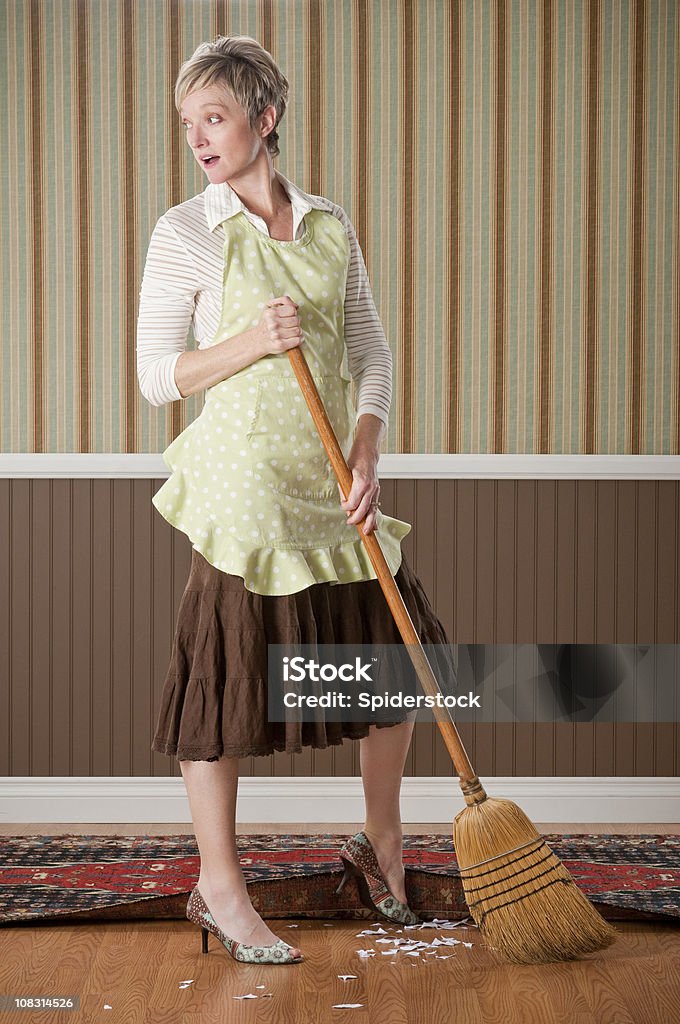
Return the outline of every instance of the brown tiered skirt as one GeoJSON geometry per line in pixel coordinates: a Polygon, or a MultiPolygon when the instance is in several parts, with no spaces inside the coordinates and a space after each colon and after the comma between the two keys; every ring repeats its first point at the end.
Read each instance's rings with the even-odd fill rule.
{"type": "MultiPolygon", "coordinates": [[[[354,721],[274,722],[268,721],[267,692],[267,644],[403,644],[401,636],[377,579],[339,584],[318,583],[291,595],[269,596],[248,592],[241,577],[223,572],[212,565],[193,548],[191,570],[179,607],[171,658],[163,689],[152,750],[182,759],[214,761],[222,757],[269,756],[273,751],[300,752],[304,746],[323,748],[368,735],[371,723],[382,729],[406,720],[390,714],[394,721],[358,722],[354,721]]],[[[420,582],[404,555],[395,579],[422,644],[450,644],[442,624],[436,616],[420,582]]]]}

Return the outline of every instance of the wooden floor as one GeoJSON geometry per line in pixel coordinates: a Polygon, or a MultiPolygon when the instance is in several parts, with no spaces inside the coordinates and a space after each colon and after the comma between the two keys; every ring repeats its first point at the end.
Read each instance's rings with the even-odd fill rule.
{"type": "Polygon", "coordinates": [[[270,921],[276,933],[300,946],[306,956],[304,963],[287,966],[246,965],[235,962],[211,935],[208,955],[200,952],[200,930],[188,921],[154,921],[2,928],[2,993],[17,995],[80,995],[80,1013],[2,1012],[2,1022],[15,1022],[105,1021],[126,1024],[236,1024],[248,1021],[299,1024],[360,1021],[375,1024],[587,1024],[672,1024],[680,1020],[680,934],[677,927],[628,922],[619,924],[620,937],[615,946],[581,961],[532,967],[503,964],[483,946],[477,929],[400,931],[384,921],[385,936],[423,937],[423,942],[452,935],[473,946],[437,947],[448,959],[422,953],[417,958],[405,953],[383,955],[382,934],[358,937],[360,931],[377,927],[372,922],[270,921]],[[375,949],[375,956],[360,959],[357,949],[375,949]],[[338,1003],[360,1003],[358,1009],[333,1008],[338,1003]],[[257,999],[235,999],[252,993],[257,999]],[[339,975],[356,975],[342,981],[339,975]]]}
{"type": "MultiPolygon", "coordinates": [[[[303,948],[305,962],[290,966],[259,966],[236,963],[211,935],[208,955],[201,954],[200,930],[189,921],[152,921],[8,926],[0,930],[0,993],[17,995],[80,995],[79,1013],[2,1011],[1,1024],[107,1021],[125,1024],[238,1024],[242,1021],[307,1024],[343,1021],[377,1024],[609,1024],[680,1024],[680,928],[674,925],[643,922],[620,922],[617,944],[580,961],[534,967],[505,964],[485,945],[477,928],[403,930],[388,923],[287,920],[269,921],[275,933],[303,948]],[[394,945],[377,941],[391,936],[428,942],[453,937],[473,945],[435,946],[415,955],[382,953],[394,945]],[[375,950],[374,956],[360,958],[358,949],[375,950]],[[341,1003],[362,1004],[355,1008],[334,1008],[341,1003]],[[235,999],[250,993],[258,998],[235,999]]],[[[191,827],[120,825],[5,826],[3,835],[72,833],[135,834],[191,832],[191,827]]],[[[622,832],[622,826],[577,826],[539,824],[541,832],[622,832]]],[[[351,831],[362,823],[286,827],[277,831],[351,831]]],[[[664,824],[625,827],[635,834],[677,832],[677,828],[664,824]]],[[[404,826],[404,831],[450,833],[449,824],[404,826]]],[[[240,827],[241,833],[276,831],[271,825],[240,827]]]]}

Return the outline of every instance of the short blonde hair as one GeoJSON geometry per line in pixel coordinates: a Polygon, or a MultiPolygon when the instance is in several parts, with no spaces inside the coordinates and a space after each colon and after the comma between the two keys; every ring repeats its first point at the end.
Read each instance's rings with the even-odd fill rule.
{"type": "Polygon", "coordinates": [[[220,85],[227,90],[246,112],[251,128],[255,129],[257,119],[268,105],[274,105],[276,112],[276,121],[274,127],[265,140],[272,157],[279,155],[277,127],[285,112],[288,95],[289,83],[269,52],[254,38],[247,36],[217,36],[213,42],[202,42],[189,59],[181,65],[175,85],[174,98],[178,113],[186,96],[191,92],[214,85],[220,85]]]}

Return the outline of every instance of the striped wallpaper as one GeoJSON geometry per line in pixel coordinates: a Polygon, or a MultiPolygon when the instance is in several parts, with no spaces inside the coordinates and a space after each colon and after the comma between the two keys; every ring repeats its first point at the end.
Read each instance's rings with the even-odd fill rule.
{"type": "Polygon", "coordinates": [[[2,452],[159,452],[201,411],[201,396],[158,409],[148,406],[137,387],[135,353],[137,303],[148,239],[157,216],[205,188],[206,180],[190,155],[171,97],[176,72],[198,43],[219,33],[255,35],[275,56],[292,85],[276,166],[304,188],[344,205],[356,227],[394,358],[394,397],[386,452],[680,454],[680,60],[680,6],[673,0],[402,0],[251,0],[4,0],[0,7],[0,99],[3,109],[0,209],[3,244],[2,452]]]}

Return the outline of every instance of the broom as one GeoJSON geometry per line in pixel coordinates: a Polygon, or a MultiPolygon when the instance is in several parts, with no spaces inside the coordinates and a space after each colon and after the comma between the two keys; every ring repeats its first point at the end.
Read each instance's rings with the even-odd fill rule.
{"type": "MultiPolygon", "coordinates": [[[[447,713],[435,704],[434,715],[454,765],[467,806],[454,817],[453,836],[465,898],[473,918],[487,942],[512,963],[533,964],[569,960],[605,948],[615,941],[617,934],[581,892],[560,860],[545,842],[523,811],[511,800],[488,797],[472,767],[457,730],[447,713]]],[[[375,534],[364,534],[359,523],[355,524],[359,532],[424,691],[433,697],[441,691],[375,534]]],[[[297,347],[287,350],[290,361],[345,498],[349,495],[353,479],[301,349],[297,347]]]]}

